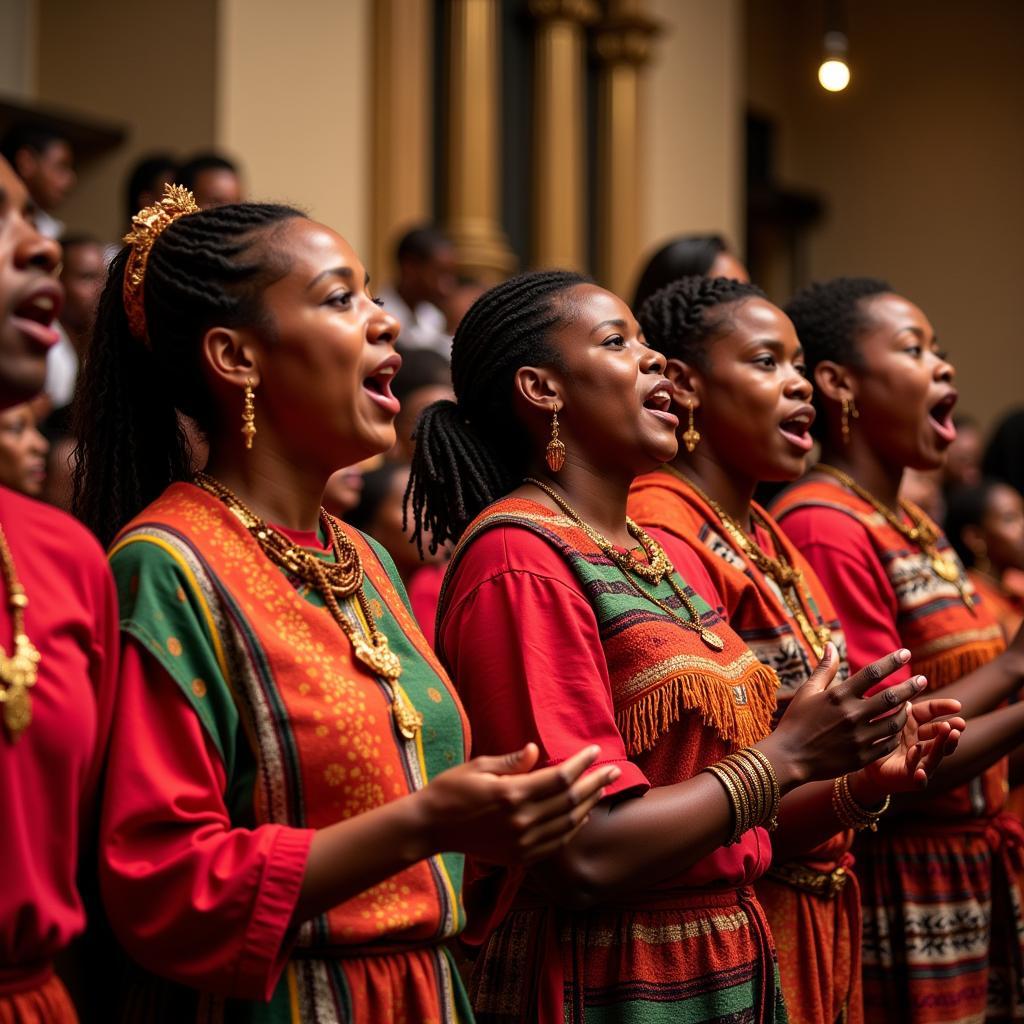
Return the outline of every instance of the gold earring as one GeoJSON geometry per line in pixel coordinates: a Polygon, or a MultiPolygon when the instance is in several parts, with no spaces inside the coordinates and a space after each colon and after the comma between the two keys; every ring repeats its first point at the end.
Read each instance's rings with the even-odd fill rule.
{"type": "Polygon", "coordinates": [[[254,437],[256,433],[254,409],[254,391],[252,378],[248,378],[245,383],[241,433],[243,434],[246,449],[252,449],[254,437]]]}
{"type": "Polygon", "coordinates": [[[850,420],[859,418],[859,412],[856,407],[855,401],[844,397],[841,401],[841,431],[844,444],[849,444],[851,436],[850,420]]]}
{"type": "Polygon", "coordinates": [[[552,472],[559,472],[564,467],[566,449],[564,444],[559,438],[557,409],[552,410],[551,439],[547,445],[545,457],[547,465],[552,472]]]}
{"type": "Polygon", "coordinates": [[[694,414],[692,401],[687,404],[688,412],[688,427],[682,436],[683,443],[687,451],[690,453],[694,451],[701,439],[701,433],[695,429],[694,422],[694,414]]]}

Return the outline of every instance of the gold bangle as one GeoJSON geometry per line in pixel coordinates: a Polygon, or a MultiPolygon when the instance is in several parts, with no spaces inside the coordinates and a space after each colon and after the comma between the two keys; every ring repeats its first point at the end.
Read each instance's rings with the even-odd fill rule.
{"type": "Polygon", "coordinates": [[[761,775],[759,767],[755,768],[747,759],[741,756],[741,752],[737,751],[726,757],[722,763],[727,765],[740,775],[746,788],[751,804],[749,827],[753,827],[763,820],[770,792],[766,783],[761,775]]]}
{"type": "Polygon", "coordinates": [[[832,805],[838,819],[844,826],[858,831],[869,830],[877,833],[879,819],[890,808],[891,798],[888,794],[878,809],[867,809],[857,802],[850,789],[848,774],[834,780],[832,792],[832,805]]]}
{"type": "Polygon", "coordinates": [[[781,791],[775,771],[771,762],[763,752],[753,747],[747,747],[738,752],[744,758],[760,766],[760,776],[768,791],[768,805],[762,821],[770,831],[775,831],[778,826],[778,814],[781,802],[781,791]]]}
{"type": "Polygon", "coordinates": [[[740,799],[738,790],[732,779],[718,764],[707,766],[704,771],[712,775],[718,780],[725,790],[732,806],[733,814],[733,831],[725,845],[734,845],[742,834],[739,830],[740,816],[740,799]]]}

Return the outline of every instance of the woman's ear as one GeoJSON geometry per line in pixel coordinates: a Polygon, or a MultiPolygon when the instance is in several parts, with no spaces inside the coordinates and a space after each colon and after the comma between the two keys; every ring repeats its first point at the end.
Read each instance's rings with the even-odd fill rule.
{"type": "Polygon", "coordinates": [[[524,366],[517,370],[514,379],[515,389],[520,400],[530,407],[542,410],[547,413],[561,410],[564,406],[564,401],[561,383],[549,368],[524,366]]]}
{"type": "Polygon", "coordinates": [[[256,388],[260,383],[260,371],[255,347],[247,332],[223,327],[213,327],[206,332],[202,340],[202,358],[213,378],[237,387],[244,386],[248,380],[256,388]]]}
{"type": "Polygon", "coordinates": [[[816,390],[826,398],[838,404],[845,400],[849,401],[856,399],[856,390],[853,378],[848,369],[840,364],[829,360],[824,360],[815,367],[813,378],[813,383],[816,390]]]}
{"type": "Polygon", "coordinates": [[[666,361],[665,376],[673,384],[673,400],[680,406],[696,409],[701,405],[700,391],[701,387],[700,375],[688,364],[678,359],[671,358],[666,361]]]}

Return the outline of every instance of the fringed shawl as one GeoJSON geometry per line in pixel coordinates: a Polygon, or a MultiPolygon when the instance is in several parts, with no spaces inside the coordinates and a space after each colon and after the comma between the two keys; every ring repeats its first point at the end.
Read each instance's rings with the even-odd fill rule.
{"type": "Polygon", "coordinates": [[[946,538],[935,524],[938,551],[960,567],[960,584],[968,598],[966,604],[957,585],[940,578],[930,567],[930,557],[903,537],[868,502],[830,480],[824,481],[811,477],[783,493],[772,508],[779,522],[796,509],[815,506],[829,508],[851,517],[863,526],[894,591],[898,609],[897,629],[903,643],[911,652],[914,672],[927,676],[930,690],[941,689],[994,659],[1005,647],[1000,626],[990,607],[981,600],[946,538]]]}
{"type": "MultiPolygon", "coordinates": [[[[702,625],[713,630],[724,642],[723,651],[712,650],[694,631],[683,627],[678,618],[637,593],[616,565],[587,534],[566,517],[528,500],[506,498],[490,506],[470,525],[454,552],[445,581],[451,580],[467,547],[483,532],[498,527],[521,527],[547,541],[565,560],[595,612],[608,666],[617,723],[631,757],[651,749],[662,735],[687,712],[694,713],[727,744],[741,747],[755,743],[770,733],[778,680],[774,671],[762,665],[728,624],[683,580],[684,590],[699,612],[702,625]]],[[[638,585],[686,620],[687,612],[666,579],[654,587],[634,576],[638,585]]],[[[442,621],[447,603],[447,584],[439,600],[438,621],[442,621]]]]}

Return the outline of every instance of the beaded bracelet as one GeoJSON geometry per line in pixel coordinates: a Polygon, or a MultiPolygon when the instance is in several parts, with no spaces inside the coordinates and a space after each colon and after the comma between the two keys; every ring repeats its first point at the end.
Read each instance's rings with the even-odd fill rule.
{"type": "Polygon", "coordinates": [[[892,799],[888,794],[882,804],[876,809],[868,809],[859,804],[851,792],[847,774],[834,780],[832,791],[832,806],[837,818],[845,826],[861,832],[866,829],[877,833],[879,819],[889,808],[892,799]]]}

